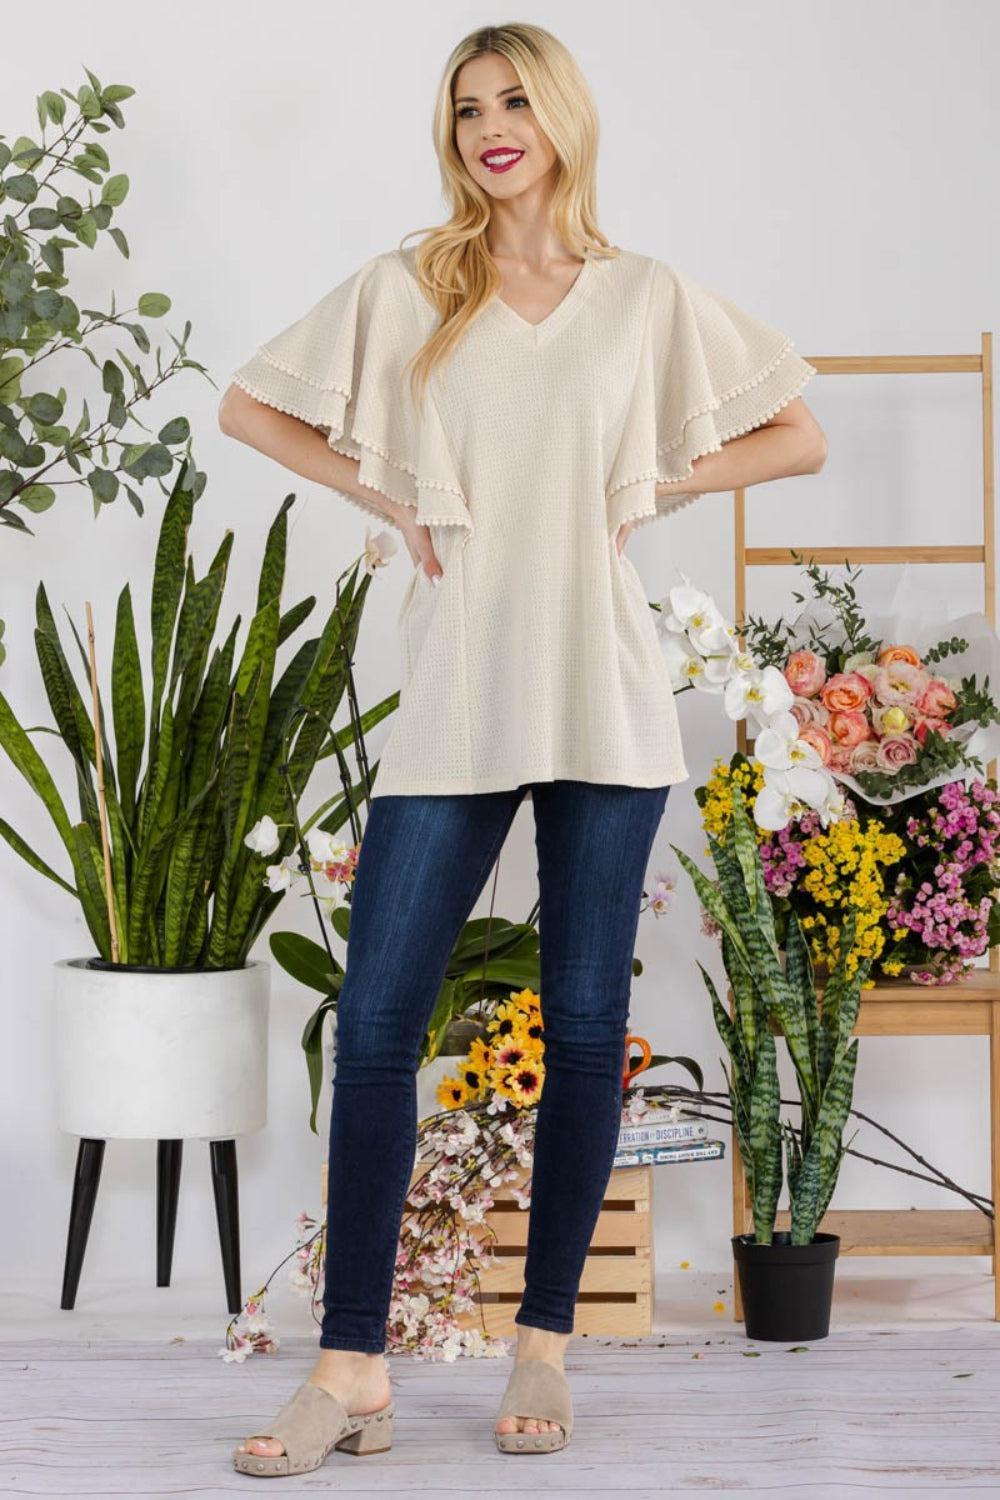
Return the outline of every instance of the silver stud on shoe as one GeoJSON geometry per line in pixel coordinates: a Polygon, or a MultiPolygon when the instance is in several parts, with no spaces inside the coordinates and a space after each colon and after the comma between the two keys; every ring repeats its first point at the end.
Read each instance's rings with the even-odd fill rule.
{"type": "Polygon", "coordinates": [[[519,1448],[524,1448],[524,1439],[518,1438],[516,1446],[519,1448]]]}

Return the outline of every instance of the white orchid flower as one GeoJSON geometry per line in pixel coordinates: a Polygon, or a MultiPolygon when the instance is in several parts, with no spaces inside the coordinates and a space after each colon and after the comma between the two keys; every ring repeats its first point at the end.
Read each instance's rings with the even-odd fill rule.
{"type": "Polygon", "coordinates": [[[846,798],[840,786],[833,777],[829,775],[829,786],[828,793],[823,803],[817,807],[823,826],[826,827],[832,821],[839,821],[846,814],[846,798]]]}
{"type": "Polygon", "coordinates": [[[685,632],[700,654],[728,649],[730,639],[725,620],[715,603],[709,595],[687,584],[671,587],[667,597],[667,606],[663,611],[663,628],[675,632],[685,632]]]}
{"type": "Polygon", "coordinates": [[[706,663],[683,634],[672,634],[667,636],[664,645],[664,655],[672,686],[675,691],[689,685],[700,687],[704,685],[706,663]]]}
{"type": "Polygon", "coordinates": [[[754,669],[755,665],[752,657],[740,648],[737,640],[734,650],[732,642],[720,652],[715,652],[706,658],[705,673],[708,683],[716,692],[721,692],[730,679],[740,673],[754,669]]]}
{"type": "Polygon", "coordinates": [[[342,902],[345,891],[344,883],[338,879],[332,879],[327,876],[325,869],[321,868],[312,872],[312,885],[318,899],[323,902],[339,906],[342,902]]]}
{"type": "Polygon", "coordinates": [[[398,546],[390,531],[385,529],[373,534],[370,527],[366,527],[363,563],[366,572],[373,574],[377,568],[387,565],[389,558],[397,552],[398,546]]]}
{"type": "Polygon", "coordinates": [[[319,864],[326,864],[345,859],[349,851],[347,846],[327,831],[314,827],[307,833],[307,845],[312,859],[319,864]]]}
{"type": "Polygon", "coordinates": [[[774,716],[755,738],[753,750],[754,758],[767,768],[786,770],[801,766],[815,769],[823,764],[821,756],[815,746],[808,741],[799,738],[800,726],[794,715],[787,711],[781,711],[774,716]]]}
{"type": "Polygon", "coordinates": [[[264,815],[254,826],[244,838],[244,844],[256,853],[263,855],[269,855],[276,851],[280,842],[280,837],[277,825],[269,815],[264,815]]]}
{"type": "Polygon", "coordinates": [[[287,855],[277,864],[267,865],[265,873],[268,886],[272,893],[289,889],[293,875],[298,872],[298,859],[293,855],[287,855]]]}
{"type": "Polygon", "coordinates": [[[825,772],[797,766],[790,770],[765,770],[765,782],[754,800],[754,817],[759,826],[770,831],[776,831],[785,827],[791,820],[796,819],[808,808],[822,810],[828,803],[828,778],[825,772]]]}
{"type": "Polygon", "coordinates": [[[762,669],[754,667],[750,672],[738,672],[727,682],[724,691],[724,707],[727,714],[734,721],[750,716],[762,730],[774,715],[789,708],[794,699],[794,694],[783,674],[776,667],[768,665],[762,669]]]}

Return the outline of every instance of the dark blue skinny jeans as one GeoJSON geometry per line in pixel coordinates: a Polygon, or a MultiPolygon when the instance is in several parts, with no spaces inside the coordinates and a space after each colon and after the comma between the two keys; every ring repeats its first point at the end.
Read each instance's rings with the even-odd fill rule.
{"type": "Polygon", "coordinates": [[[356,868],[345,975],[337,1009],[336,1061],[330,1125],[326,1260],[320,1347],[383,1352],[401,1221],[415,1159],[417,1136],[416,1074],[422,1043],[456,938],[478,899],[529,785],[532,793],[539,888],[540,987],[546,1074],[537,1110],[524,1293],[515,1322],[570,1334],[582,1271],[610,1176],[621,1120],[623,1067],[635,939],[647,865],[669,789],[555,779],[484,794],[383,795],[372,799],[356,868]]]}

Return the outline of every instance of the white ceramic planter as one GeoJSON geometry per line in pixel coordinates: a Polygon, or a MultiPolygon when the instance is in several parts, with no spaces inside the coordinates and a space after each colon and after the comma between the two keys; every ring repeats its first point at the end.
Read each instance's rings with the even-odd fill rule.
{"type": "Polygon", "coordinates": [[[88,969],[86,957],[55,962],[54,1011],[55,1085],[58,1126],[70,1134],[97,1139],[230,1139],[261,1129],[266,1121],[270,965],[253,959],[243,969],[191,972],[88,969]]]}

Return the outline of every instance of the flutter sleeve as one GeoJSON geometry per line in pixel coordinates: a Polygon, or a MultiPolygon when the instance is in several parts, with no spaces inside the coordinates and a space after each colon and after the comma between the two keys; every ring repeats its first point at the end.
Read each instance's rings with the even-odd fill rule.
{"type": "Polygon", "coordinates": [[[626,520],[637,526],[672,512],[700,497],[697,491],[657,497],[655,484],[684,480],[692,475],[694,460],[763,424],[801,392],[816,370],[795,352],[790,337],[665,263],[656,260],[653,267],[645,327],[634,387],[607,486],[609,532],[612,536],[626,520]]]}
{"type": "MultiPolygon", "coordinates": [[[[429,328],[420,316],[405,271],[392,251],[374,257],[326,294],[299,319],[259,346],[255,354],[232,374],[232,381],[259,401],[324,431],[331,448],[359,461],[359,482],[399,503],[415,507],[420,524],[461,525],[472,531],[468,507],[430,389],[418,410],[411,395],[407,362],[425,340],[429,328]]],[[[397,523],[372,500],[344,491],[334,491],[390,526],[397,523]]]]}

